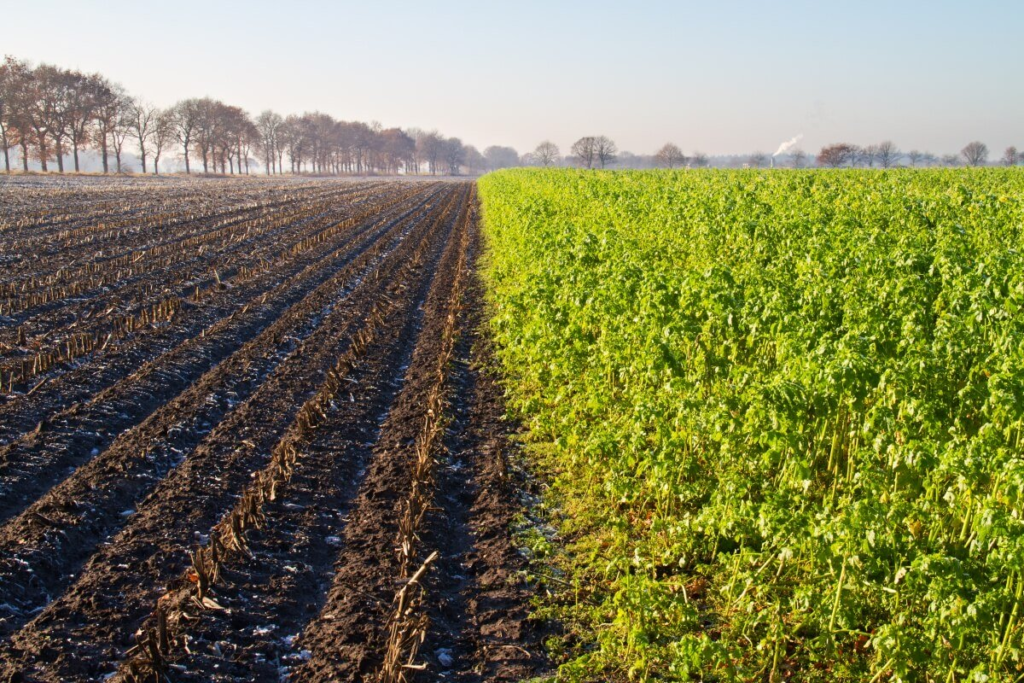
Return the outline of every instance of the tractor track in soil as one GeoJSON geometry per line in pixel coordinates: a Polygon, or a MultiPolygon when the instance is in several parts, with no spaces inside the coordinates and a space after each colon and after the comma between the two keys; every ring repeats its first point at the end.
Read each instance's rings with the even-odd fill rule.
{"type": "MultiPolygon", "coordinates": [[[[239,325],[218,356],[170,388],[155,391],[151,403],[122,420],[96,448],[85,425],[102,424],[119,387],[130,407],[139,373],[126,374],[81,406],[7,446],[50,447],[51,458],[35,469],[44,481],[8,507],[0,541],[0,681],[148,680],[201,681],[522,680],[549,670],[541,645],[543,627],[528,619],[531,590],[509,530],[522,505],[518,492],[528,484],[513,468],[512,424],[505,420],[501,390],[492,374],[476,262],[481,248],[474,188],[469,182],[422,186],[417,201],[390,207],[363,229],[360,246],[335,241],[331,255],[305,267],[317,275],[271,291],[293,294],[260,324],[239,325]],[[412,667],[387,668],[396,657],[412,667]],[[75,421],[88,413],[98,422],[75,421]]],[[[31,487],[32,477],[21,478],[19,488],[31,487]]]]}

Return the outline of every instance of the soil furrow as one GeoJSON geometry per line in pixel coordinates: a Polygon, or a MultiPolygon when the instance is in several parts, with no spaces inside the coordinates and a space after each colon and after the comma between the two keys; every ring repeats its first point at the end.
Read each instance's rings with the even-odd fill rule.
{"type": "MultiPolygon", "coordinates": [[[[418,445],[424,425],[440,419],[440,415],[427,414],[431,399],[438,386],[438,363],[444,353],[444,332],[455,303],[452,299],[465,244],[463,233],[453,237],[438,272],[446,273],[426,299],[424,324],[401,390],[388,415],[341,540],[342,548],[327,600],[317,618],[306,627],[296,643],[302,662],[289,672],[292,680],[331,681],[358,680],[374,675],[384,661],[387,648],[387,624],[403,566],[420,558],[398,547],[401,522],[416,484],[414,477],[418,445]]],[[[465,231],[468,221],[460,220],[460,230],[465,231]]]]}
{"type": "MultiPolygon", "coordinates": [[[[522,681],[543,674],[549,669],[542,642],[546,630],[538,623],[529,619],[531,588],[525,583],[526,563],[513,544],[509,531],[522,507],[522,492],[530,490],[531,481],[517,466],[513,456],[515,425],[506,418],[502,391],[491,369],[494,365],[487,336],[481,282],[473,276],[468,289],[467,306],[459,325],[467,332],[457,345],[452,382],[454,386],[453,417],[446,454],[437,474],[436,507],[428,514],[423,543],[439,550],[440,559],[427,581],[430,624],[421,650],[429,672],[441,673],[447,680],[481,683],[488,681],[522,681]]],[[[475,233],[470,262],[475,265],[479,235],[475,233]]],[[[434,680],[428,672],[421,679],[434,680]]]]}

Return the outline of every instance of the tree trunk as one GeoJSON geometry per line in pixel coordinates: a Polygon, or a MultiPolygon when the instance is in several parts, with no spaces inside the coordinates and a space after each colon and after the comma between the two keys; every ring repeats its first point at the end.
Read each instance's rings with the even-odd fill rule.
{"type": "Polygon", "coordinates": [[[107,137],[106,132],[101,132],[101,143],[102,161],[103,173],[108,175],[109,171],[108,156],[107,137]]]}
{"type": "Polygon", "coordinates": [[[142,174],[145,175],[147,171],[146,155],[145,148],[140,146],[140,153],[142,169],[142,174]]]}
{"type": "Polygon", "coordinates": [[[29,171],[28,164],[29,153],[27,140],[23,138],[20,143],[23,169],[26,173],[29,171]]]}
{"type": "Polygon", "coordinates": [[[56,154],[58,166],[58,171],[62,174],[64,173],[63,154],[63,149],[61,140],[57,137],[56,144],[56,154]]]}
{"type": "Polygon", "coordinates": [[[158,153],[154,156],[153,165],[154,170],[153,173],[155,175],[159,175],[158,166],[160,154],[158,153]]]}
{"type": "Polygon", "coordinates": [[[75,172],[78,173],[80,172],[77,137],[72,139],[73,153],[75,172]]]}
{"type": "Polygon", "coordinates": [[[189,146],[185,145],[184,150],[184,157],[186,168],[186,175],[190,174],[190,167],[188,151],[188,147],[189,146]]]}
{"type": "Polygon", "coordinates": [[[47,159],[47,155],[45,143],[45,134],[38,134],[39,153],[42,172],[48,172],[47,159]]]}

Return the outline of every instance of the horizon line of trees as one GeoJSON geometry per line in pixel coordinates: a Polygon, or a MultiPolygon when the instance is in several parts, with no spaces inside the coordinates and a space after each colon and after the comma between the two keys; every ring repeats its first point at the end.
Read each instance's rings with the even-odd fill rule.
{"type": "Polygon", "coordinates": [[[18,152],[24,172],[34,160],[45,173],[55,161],[58,172],[65,172],[65,157],[70,156],[76,172],[81,170],[80,154],[91,149],[99,155],[104,173],[126,171],[125,152],[134,148],[143,172],[159,173],[160,159],[176,150],[189,175],[201,164],[203,173],[249,174],[254,165],[261,164],[265,173],[368,174],[424,173],[458,175],[462,168],[481,169],[487,164],[483,154],[457,138],[417,129],[384,128],[377,122],[340,121],[320,111],[284,117],[268,109],[254,118],[241,108],[208,97],[183,99],[165,110],[147,103],[99,74],[88,74],[43,63],[35,66],[7,55],[0,65],[0,147],[6,173],[12,172],[12,151],[18,152]]]}
{"type": "MultiPolygon", "coordinates": [[[[826,144],[814,158],[798,147],[771,155],[762,152],[714,159],[698,150],[687,156],[677,144],[667,143],[652,155],[647,156],[618,151],[616,144],[605,136],[584,136],[572,144],[569,155],[562,157],[558,145],[546,139],[531,152],[520,155],[512,147],[490,147],[484,152],[485,170],[494,170],[515,166],[573,166],[587,169],[598,168],[704,168],[714,165],[725,167],[762,168],[786,164],[793,168],[804,168],[809,166],[834,167],[892,168],[900,166],[982,166],[988,164],[989,152],[987,145],[978,141],[971,142],[957,154],[938,155],[917,150],[902,152],[894,142],[888,140],[874,145],[860,146],[847,143],[826,144]]],[[[1009,146],[999,160],[999,164],[1009,166],[1024,164],[1024,155],[1014,146],[1009,146]]]]}
{"type": "MultiPolygon", "coordinates": [[[[242,109],[208,97],[184,99],[165,109],[153,107],[99,74],[87,74],[46,64],[35,66],[8,56],[0,64],[0,144],[6,172],[11,173],[11,150],[19,151],[23,170],[28,171],[32,159],[46,172],[52,160],[63,174],[66,155],[80,172],[80,152],[92,149],[99,155],[104,173],[126,171],[125,151],[135,149],[143,172],[159,173],[160,160],[175,150],[189,175],[201,163],[203,173],[249,174],[254,165],[262,165],[265,174],[300,173],[329,174],[460,174],[463,170],[479,172],[523,165],[545,166],[566,165],[588,168],[703,168],[713,163],[709,156],[696,150],[689,156],[671,141],[649,156],[620,152],[614,141],[603,135],[583,136],[574,143],[566,157],[550,139],[542,142],[531,152],[521,155],[512,147],[492,146],[481,152],[457,138],[419,129],[383,128],[380,124],[337,120],[321,111],[284,117],[267,109],[254,118],[242,109]]],[[[958,155],[939,156],[916,150],[904,152],[889,140],[866,146],[843,143],[825,145],[813,159],[799,147],[770,156],[758,151],[744,158],[730,157],[725,165],[762,168],[778,160],[798,169],[813,163],[825,167],[892,168],[906,162],[911,166],[986,165],[989,155],[988,147],[978,140],[967,144],[958,155]]],[[[1024,155],[1011,145],[999,161],[1008,166],[1024,163],[1024,155]]]]}
{"type": "MultiPolygon", "coordinates": [[[[987,165],[990,154],[988,146],[980,141],[973,141],[964,146],[958,154],[948,154],[940,156],[915,149],[904,153],[891,141],[884,141],[876,145],[860,146],[847,143],[835,143],[822,147],[815,160],[821,166],[836,168],[845,166],[871,168],[877,165],[882,168],[890,168],[901,165],[904,160],[912,167],[923,166],[954,166],[965,165],[974,167],[987,165]]],[[[1024,163],[1024,154],[1019,153],[1015,145],[1006,148],[998,163],[1007,166],[1012,166],[1024,163]]]]}

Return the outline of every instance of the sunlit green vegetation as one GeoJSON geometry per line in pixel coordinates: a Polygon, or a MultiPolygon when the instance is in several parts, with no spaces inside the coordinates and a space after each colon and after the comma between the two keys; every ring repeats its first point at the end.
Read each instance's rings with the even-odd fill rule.
{"type": "Polygon", "coordinates": [[[566,680],[798,680],[921,681],[1018,680],[1024,672],[1024,461],[1021,436],[1024,402],[1024,173],[1013,169],[921,171],[628,172],[503,171],[479,181],[489,248],[488,280],[492,325],[513,409],[529,429],[533,465],[550,484],[544,502],[556,534],[549,542],[536,535],[553,595],[539,607],[562,620],[564,634],[551,641],[566,680]]]}

